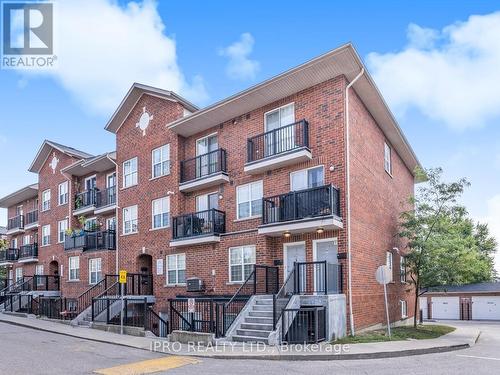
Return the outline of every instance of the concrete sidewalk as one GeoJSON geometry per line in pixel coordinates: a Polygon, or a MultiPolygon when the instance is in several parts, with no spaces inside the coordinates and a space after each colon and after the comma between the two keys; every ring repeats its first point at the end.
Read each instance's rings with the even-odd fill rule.
{"type": "Polygon", "coordinates": [[[339,360],[385,358],[444,352],[467,348],[473,346],[481,333],[477,328],[457,325],[455,331],[436,339],[340,345],[341,344],[332,345],[325,343],[313,345],[295,345],[275,347],[253,344],[231,343],[219,344],[213,346],[189,345],[169,342],[163,339],[144,337],[138,337],[105,332],[99,330],[72,326],[56,322],[39,319],[31,316],[26,317],[16,316],[0,313],[0,322],[17,325],[38,330],[100,342],[174,355],[203,357],[207,358],[230,359],[281,360],[339,360]]]}

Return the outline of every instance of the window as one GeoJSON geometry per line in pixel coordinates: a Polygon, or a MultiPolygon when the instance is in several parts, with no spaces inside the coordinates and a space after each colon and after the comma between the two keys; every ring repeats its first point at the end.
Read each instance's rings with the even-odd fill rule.
{"type": "Polygon", "coordinates": [[[12,240],[11,238],[11,248],[17,249],[18,247],[18,242],[17,238],[13,238],[12,240]]]}
{"type": "Polygon", "coordinates": [[[218,209],[218,201],[219,193],[217,192],[213,192],[215,193],[211,193],[202,195],[196,197],[196,210],[197,212],[204,211],[212,209],[218,209]]]}
{"type": "Polygon", "coordinates": [[[137,210],[137,204],[136,206],[132,206],[124,208],[123,211],[123,234],[137,233],[138,229],[137,210]]]}
{"type": "Polygon", "coordinates": [[[170,211],[170,200],[168,196],[163,198],[157,199],[152,201],[152,229],[164,228],[169,226],[169,221],[170,217],[169,213],[170,211]]]}
{"type": "Polygon", "coordinates": [[[116,217],[106,218],[106,229],[109,230],[116,230],[116,217]]]}
{"type": "Polygon", "coordinates": [[[256,262],[255,246],[243,246],[239,247],[229,248],[230,271],[229,269],[230,277],[230,282],[244,282],[249,276],[253,270],[256,262]]]}
{"type": "Polygon", "coordinates": [[[404,319],[408,317],[407,312],[407,301],[404,300],[400,300],[401,310],[401,319],[404,319]]]}
{"type": "Polygon", "coordinates": [[[260,216],[262,213],[263,184],[262,181],[255,182],[237,187],[237,218],[239,219],[260,216]]]}
{"type": "Polygon", "coordinates": [[[15,273],[15,278],[16,282],[18,282],[22,280],[23,278],[23,269],[21,268],[16,268],[15,273]]]}
{"type": "Polygon", "coordinates": [[[389,269],[391,277],[391,283],[393,280],[393,256],[392,252],[388,251],[386,253],[386,264],[389,269]]]}
{"type": "Polygon", "coordinates": [[[31,241],[31,239],[30,235],[26,235],[24,236],[23,237],[23,245],[29,245],[31,241]]]}
{"type": "Polygon", "coordinates": [[[58,185],[58,204],[60,205],[67,204],[68,202],[68,181],[66,181],[58,185]]]}
{"type": "Polygon", "coordinates": [[[171,285],[184,284],[186,283],[186,258],[185,254],[176,254],[172,255],[168,255],[166,258],[167,266],[167,285],[171,285]]]}
{"type": "Polygon", "coordinates": [[[65,219],[58,222],[58,243],[60,243],[64,242],[65,238],[66,231],[68,228],[68,219],[65,219]]]}
{"type": "MultiPolygon", "coordinates": [[[[35,274],[36,276],[40,276],[44,275],[44,266],[42,265],[36,265],[35,270],[35,274]]],[[[40,286],[44,285],[44,281],[45,281],[43,277],[36,277],[36,282],[37,286],[40,286]]]]}
{"type": "Polygon", "coordinates": [[[276,109],[266,113],[265,116],[265,132],[272,130],[292,124],[295,122],[294,103],[292,103],[276,109]]]}
{"type": "Polygon", "coordinates": [[[293,149],[296,143],[296,128],[292,126],[286,126],[295,123],[294,104],[292,103],[287,105],[266,113],[264,116],[266,134],[264,136],[264,157],[270,156],[293,149]]]}
{"type": "Polygon", "coordinates": [[[155,149],[152,152],[152,177],[154,178],[170,174],[170,148],[169,144],[168,144],[155,149]]]}
{"type": "Polygon", "coordinates": [[[107,175],[106,182],[106,187],[108,188],[115,187],[116,185],[116,173],[114,172],[112,173],[107,175]]]}
{"type": "Polygon", "coordinates": [[[384,143],[384,167],[386,172],[390,174],[392,174],[391,155],[391,150],[390,146],[386,143],[384,143]]]}
{"type": "Polygon", "coordinates": [[[218,171],[218,165],[219,161],[218,154],[215,152],[218,148],[218,139],[217,134],[212,134],[196,141],[196,156],[198,157],[196,161],[196,178],[203,177],[209,175],[218,171]]]}
{"type": "Polygon", "coordinates": [[[84,227],[85,230],[90,232],[94,232],[98,230],[98,227],[97,220],[94,216],[94,218],[89,218],[85,220],[84,227]]]}
{"type": "Polygon", "coordinates": [[[45,246],[50,244],[50,225],[46,225],[42,226],[42,246],[45,246]]]}
{"type": "Polygon", "coordinates": [[[23,214],[23,205],[20,205],[16,207],[16,216],[22,216],[23,214]]]}
{"type": "Polygon", "coordinates": [[[96,258],[94,259],[90,259],[89,262],[89,284],[97,284],[102,279],[101,258],[96,258]]]}
{"type": "Polygon", "coordinates": [[[132,186],[137,184],[137,157],[131,159],[124,162],[123,165],[123,186],[124,188],[132,186]]]}
{"type": "Polygon", "coordinates": [[[404,256],[401,256],[400,259],[400,282],[402,283],[406,283],[407,279],[406,260],[404,256]]]}
{"type": "Polygon", "coordinates": [[[290,174],[291,184],[291,190],[296,191],[311,188],[322,186],[324,185],[324,167],[322,166],[297,171],[290,174]]]}
{"type": "Polygon", "coordinates": [[[69,280],[71,281],[75,281],[79,280],[79,257],[77,256],[75,257],[70,257],[69,260],[69,280]]]}
{"type": "Polygon", "coordinates": [[[42,211],[46,211],[50,209],[50,205],[51,195],[50,189],[49,189],[42,192],[42,205],[41,209],[42,211]]]}

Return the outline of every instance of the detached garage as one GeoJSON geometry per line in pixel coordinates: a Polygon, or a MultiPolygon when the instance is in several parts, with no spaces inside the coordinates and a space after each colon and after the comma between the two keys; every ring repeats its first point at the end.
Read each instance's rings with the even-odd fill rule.
{"type": "Polygon", "coordinates": [[[424,319],[476,320],[500,320],[500,282],[483,283],[454,286],[443,286],[430,288],[419,298],[420,310],[424,319]]]}

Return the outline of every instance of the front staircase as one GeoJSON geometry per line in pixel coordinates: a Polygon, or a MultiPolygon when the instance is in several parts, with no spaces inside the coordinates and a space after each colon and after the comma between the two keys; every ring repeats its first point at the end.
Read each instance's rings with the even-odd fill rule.
{"type": "Polygon", "coordinates": [[[242,311],[242,315],[240,321],[235,323],[234,335],[230,336],[231,341],[251,343],[262,343],[269,344],[269,340],[270,336],[273,331],[273,295],[260,295],[254,297],[249,303],[251,303],[245,311],[242,311]]]}

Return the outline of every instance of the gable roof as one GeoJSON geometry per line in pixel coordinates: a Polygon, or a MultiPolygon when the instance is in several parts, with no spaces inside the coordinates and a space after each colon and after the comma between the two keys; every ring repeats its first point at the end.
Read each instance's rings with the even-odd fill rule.
{"type": "Polygon", "coordinates": [[[115,168],[116,153],[114,150],[113,152],[109,152],[89,158],[80,160],[68,166],[61,169],[62,172],[78,177],[86,175],[93,172],[103,172],[115,168]]]}
{"type": "Polygon", "coordinates": [[[180,135],[187,137],[242,115],[270,103],[286,97],[343,74],[350,83],[364,68],[364,73],[352,86],[387,138],[401,157],[409,170],[413,172],[416,166],[420,166],[419,161],[389,108],[352,44],[348,43],[296,67],[216,103],[169,124],[169,128],[180,135]]]}
{"type": "Polygon", "coordinates": [[[0,198],[0,207],[5,208],[11,207],[17,204],[27,200],[31,198],[37,197],[38,193],[38,184],[36,183],[24,187],[4,197],[0,198]]]}
{"type": "Polygon", "coordinates": [[[196,106],[182,97],[171,91],[166,90],[138,83],[133,83],[133,84],[116,110],[111,117],[105,127],[105,129],[113,133],[116,133],[144,93],[161,98],[166,100],[170,100],[182,104],[185,108],[191,112],[195,112],[199,109],[196,106]]]}
{"type": "Polygon", "coordinates": [[[500,292],[500,282],[483,282],[485,283],[480,283],[460,285],[450,285],[431,287],[428,289],[426,293],[443,293],[441,292],[450,293],[459,293],[490,292],[500,292]]]}
{"type": "Polygon", "coordinates": [[[89,158],[93,156],[93,155],[87,153],[76,149],[72,147],[67,146],[48,140],[44,140],[35,158],[30,166],[28,170],[31,172],[38,173],[49,156],[52,148],[53,148],[65,154],[73,157],[82,158],[89,158]]]}

